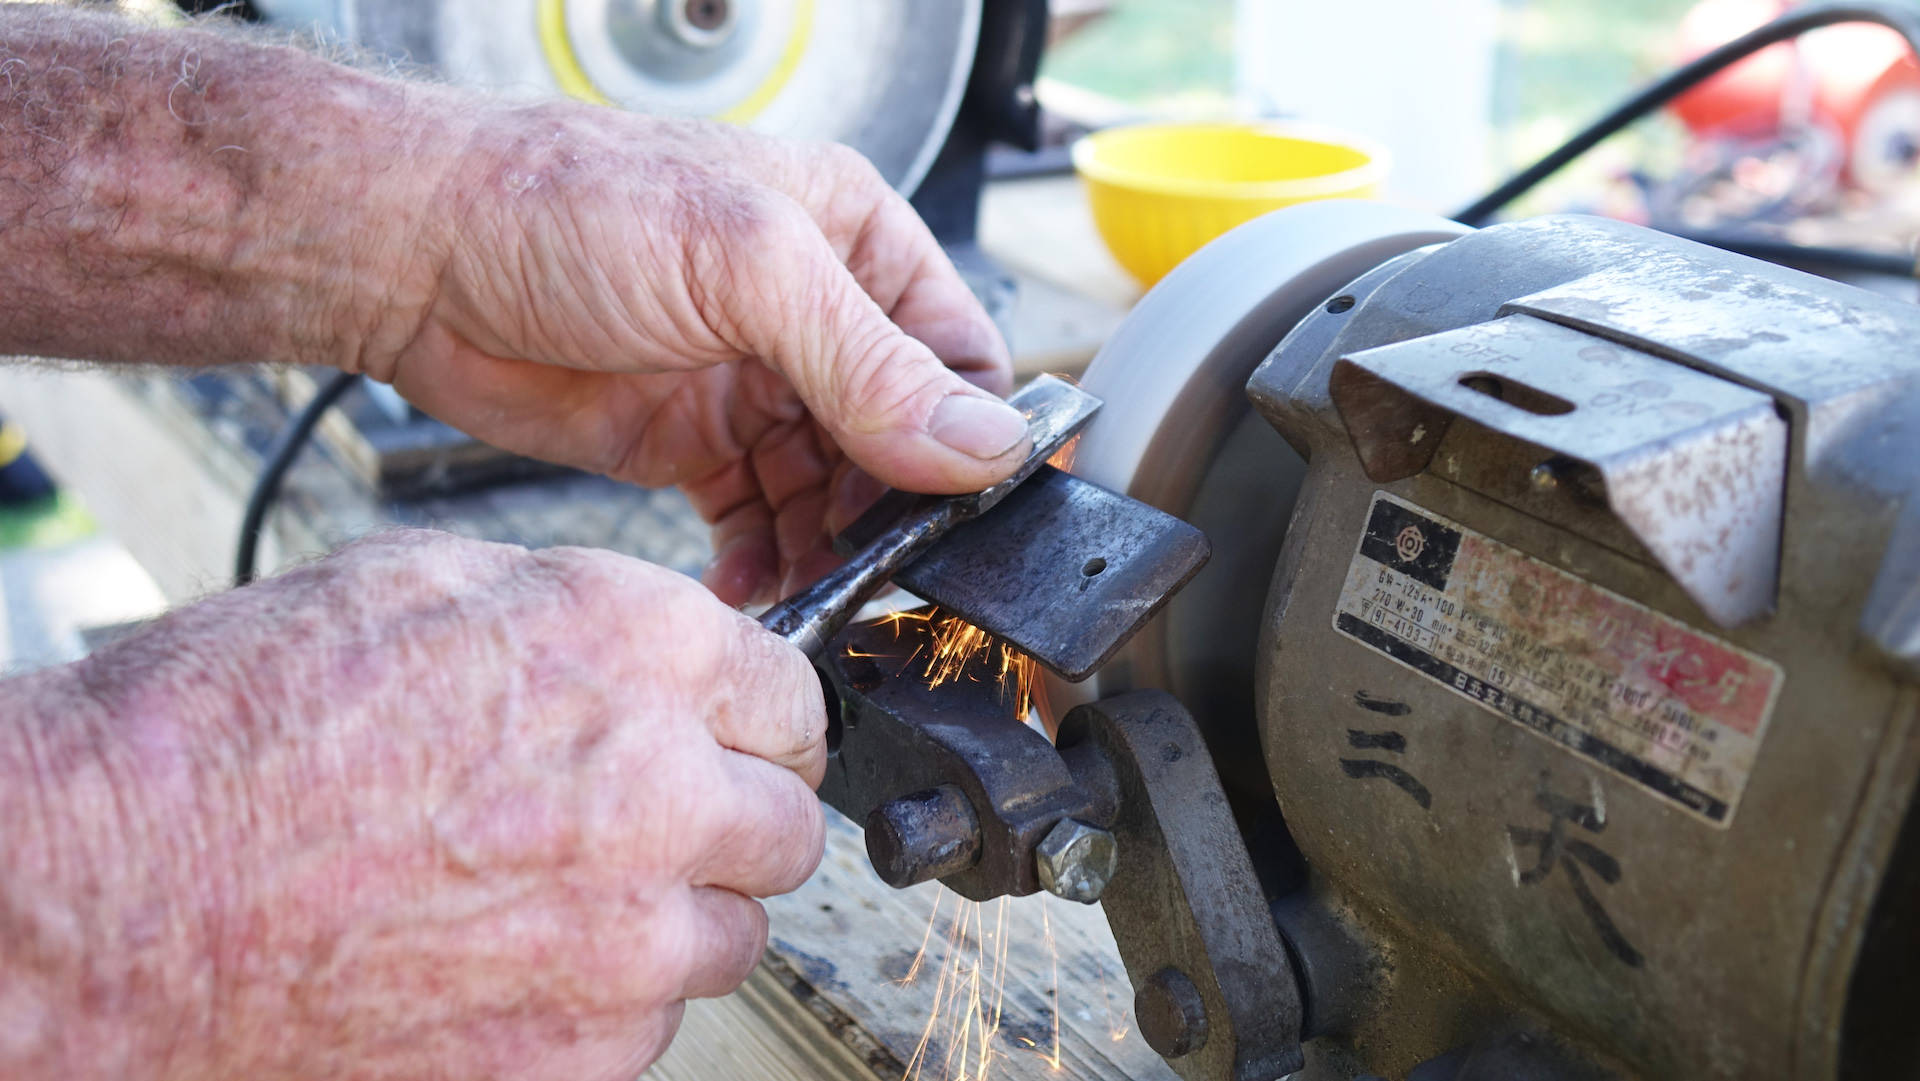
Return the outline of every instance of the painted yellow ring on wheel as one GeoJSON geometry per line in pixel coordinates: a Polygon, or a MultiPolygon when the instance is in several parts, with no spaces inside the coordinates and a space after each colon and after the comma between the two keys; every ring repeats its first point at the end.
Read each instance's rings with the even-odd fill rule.
{"type": "MultiPolygon", "coordinates": [[[[573,98],[601,105],[616,105],[594,83],[582,67],[569,39],[565,17],[565,0],[538,0],[537,15],[538,34],[544,54],[561,90],[573,98]]],[[[793,31],[777,64],[764,80],[740,102],[713,118],[724,122],[742,125],[751,123],[786,86],[799,64],[811,35],[815,0],[796,0],[793,31]]]]}

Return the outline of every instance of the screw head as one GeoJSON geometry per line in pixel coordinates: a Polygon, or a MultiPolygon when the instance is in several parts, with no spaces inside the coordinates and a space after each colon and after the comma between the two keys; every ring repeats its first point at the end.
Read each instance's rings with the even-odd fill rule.
{"type": "Polygon", "coordinates": [[[1187,975],[1178,968],[1168,966],[1160,969],[1141,984],[1136,993],[1135,1012],[1140,1031],[1150,1047],[1164,1058],[1171,1060],[1193,1053],[1204,1046],[1207,1036],[1207,1022],[1205,1004],[1198,990],[1187,975]]]}
{"type": "Polygon", "coordinates": [[[1057,823],[1036,847],[1036,869],[1041,886],[1049,892],[1066,899],[1088,904],[1096,903],[1117,870],[1118,854],[1117,841],[1110,831],[1068,817],[1057,823]]]}

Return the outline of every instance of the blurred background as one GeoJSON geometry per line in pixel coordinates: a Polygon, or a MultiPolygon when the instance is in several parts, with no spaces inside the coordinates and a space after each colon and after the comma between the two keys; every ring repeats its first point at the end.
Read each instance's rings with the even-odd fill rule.
{"type": "MultiPolygon", "coordinates": [[[[1044,57],[1039,95],[1048,107],[1100,116],[1174,118],[1301,116],[1385,141],[1395,156],[1389,195],[1438,210],[1451,210],[1550,149],[1632,90],[1688,56],[1757,24],[1789,6],[1766,0],[1365,0],[1335,5],[1294,0],[1054,0],[1054,16],[1077,24],[1044,57]]],[[[1633,175],[1665,175],[1680,167],[1691,134],[1669,113],[1630,130],[1580,161],[1514,207],[1518,214],[1618,206],[1616,186],[1633,175]]]]}

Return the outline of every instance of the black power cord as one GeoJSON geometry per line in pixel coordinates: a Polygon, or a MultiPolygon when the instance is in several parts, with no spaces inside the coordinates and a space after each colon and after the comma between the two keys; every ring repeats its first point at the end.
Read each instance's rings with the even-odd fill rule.
{"type": "Polygon", "coordinates": [[[236,587],[248,584],[256,577],[257,551],[267,513],[278,496],[287,472],[324,415],[360,378],[356,373],[340,372],[325,383],[283,430],[268,453],[245,506],[236,549],[234,583],[236,587]]]}
{"type": "Polygon", "coordinates": [[[1846,248],[1798,244],[1785,240],[1743,232],[1723,231],[1694,232],[1674,230],[1672,235],[1731,252],[1775,263],[1811,269],[1817,268],[1838,273],[1865,274],[1896,277],[1913,277],[1920,273],[1914,256],[1846,248]]]}
{"type": "Polygon", "coordinates": [[[1847,2],[1814,4],[1794,10],[1730,42],[1700,56],[1645,87],[1573,137],[1455,215],[1456,220],[1470,226],[1483,226],[1493,215],[1610,136],[1668,104],[1692,88],[1755,53],[1818,28],[1847,23],[1870,23],[1886,26],[1901,34],[1915,54],[1920,57],[1920,13],[1907,6],[1889,3],[1847,2]]]}

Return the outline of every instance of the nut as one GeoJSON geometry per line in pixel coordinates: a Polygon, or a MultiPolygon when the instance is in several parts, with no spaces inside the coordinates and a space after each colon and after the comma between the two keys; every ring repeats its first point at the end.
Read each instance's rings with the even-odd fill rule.
{"type": "Polygon", "coordinates": [[[1118,854],[1117,841],[1108,830],[1067,817],[1057,823],[1036,847],[1036,868],[1039,881],[1046,890],[1062,898],[1088,904],[1096,903],[1117,870],[1118,854]]]}

